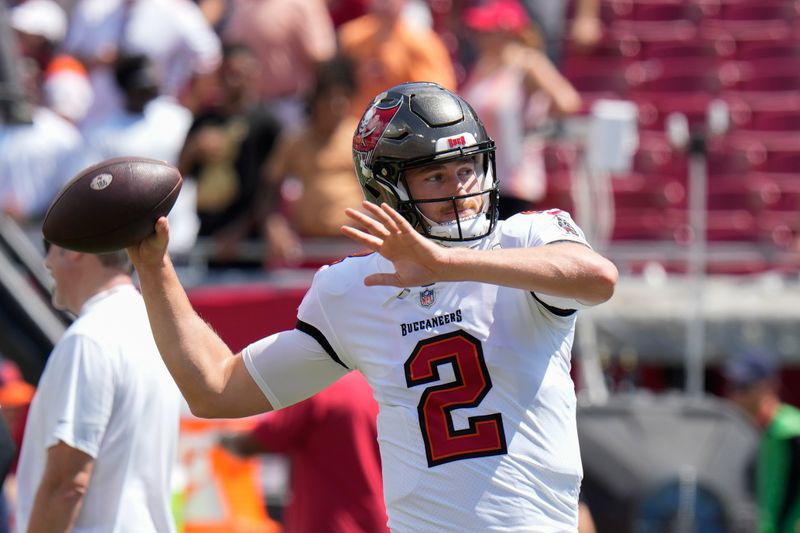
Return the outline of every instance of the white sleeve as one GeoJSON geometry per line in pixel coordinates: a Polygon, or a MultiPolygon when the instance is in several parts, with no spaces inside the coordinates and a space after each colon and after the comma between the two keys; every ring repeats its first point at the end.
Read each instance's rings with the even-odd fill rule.
{"type": "Polygon", "coordinates": [[[68,335],[57,344],[51,357],[54,364],[51,372],[60,378],[50,384],[59,390],[50,392],[53,398],[60,398],[57,402],[50,403],[47,408],[51,410],[47,418],[53,421],[54,425],[47,436],[46,446],[50,447],[60,441],[93,457],[97,457],[113,408],[115,392],[115,375],[111,358],[94,341],[83,335],[68,335]]]}
{"type": "MultiPolygon", "coordinates": [[[[566,241],[578,243],[591,248],[582,230],[573,220],[568,212],[558,209],[532,213],[525,213],[512,217],[508,220],[512,225],[507,229],[510,235],[517,235],[523,242],[519,246],[539,246],[566,241]],[[523,229],[527,225],[527,232],[523,229]]],[[[570,311],[584,309],[591,307],[572,298],[561,297],[537,292],[534,297],[542,303],[555,309],[556,314],[560,315],[559,311],[570,311]]]]}
{"type": "Polygon", "coordinates": [[[325,388],[347,373],[349,369],[334,360],[316,338],[298,329],[294,329],[271,335],[246,347],[242,353],[245,366],[275,410],[304,400],[325,388]]]}
{"type": "Polygon", "coordinates": [[[589,246],[584,234],[580,228],[573,220],[571,216],[568,212],[558,209],[554,209],[535,213],[531,215],[531,220],[529,227],[528,241],[526,245],[531,246],[535,246],[562,241],[570,241],[577,242],[584,245],[589,246]]]}

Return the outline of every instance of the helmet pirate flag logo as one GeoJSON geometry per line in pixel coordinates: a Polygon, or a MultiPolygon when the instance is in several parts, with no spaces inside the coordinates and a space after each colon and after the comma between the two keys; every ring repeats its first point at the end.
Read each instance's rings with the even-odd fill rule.
{"type": "Polygon", "coordinates": [[[361,120],[353,139],[353,150],[360,152],[369,152],[374,149],[392,119],[400,107],[401,101],[398,99],[390,100],[382,106],[381,103],[384,95],[379,95],[373,102],[361,120]]]}

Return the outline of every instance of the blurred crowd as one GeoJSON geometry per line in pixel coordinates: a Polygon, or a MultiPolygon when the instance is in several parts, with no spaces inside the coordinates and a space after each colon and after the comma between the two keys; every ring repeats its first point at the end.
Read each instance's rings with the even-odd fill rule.
{"type": "MultiPolygon", "coordinates": [[[[6,2],[2,24],[0,75],[4,76],[0,136],[0,209],[35,233],[52,198],[75,173],[96,162],[117,156],[140,156],[168,161],[178,167],[186,180],[171,217],[171,250],[177,258],[201,251],[212,266],[241,264],[244,258],[266,267],[308,263],[306,242],[338,240],[344,207],[357,207],[362,199],[352,165],[350,145],[358,118],[374,93],[403,81],[430,80],[462,92],[485,119],[491,135],[501,141],[498,163],[508,213],[532,206],[546,192],[541,138],[535,132],[550,118],[576,113],[581,107],[580,95],[558,71],[568,2],[436,0],[25,0],[6,2]]],[[[596,0],[580,0],[571,16],[574,41],[588,46],[599,38],[596,0]]]]}

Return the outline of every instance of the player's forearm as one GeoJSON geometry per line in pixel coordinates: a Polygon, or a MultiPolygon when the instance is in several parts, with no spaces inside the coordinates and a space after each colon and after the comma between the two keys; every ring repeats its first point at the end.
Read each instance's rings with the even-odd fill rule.
{"type": "Polygon", "coordinates": [[[575,243],[558,243],[549,245],[523,249],[498,249],[487,251],[453,248],[449,258],[448,266],[443,274],[447,281],[477,281],[511,287],[573,299],[590,305],[602,303],[612,296],[618,275],[616,267],[609,261],[585,246],[575,243]]]}
{"type": "Polygon", "coordinates": [[[73,488],[68,488],[61,490],[57,487],[42,484],[38,489],[31,512],[27,533],[49,533],[68,532],[72,530],[79,514],[83,500],[84,492],[73,488]]]}
{"type": "Polygon", "coordinates": [[[199,414],[206,411],[206,406],[214,403],[215,397],[223,391],[229,375],[227,362],[234,356],[230,350],[209,326],[194,311],[169,259],[167,256],[161,265],[147,267],[138,271],[141,287],[154,337],[165,364],[193,412],[199,414]]]}

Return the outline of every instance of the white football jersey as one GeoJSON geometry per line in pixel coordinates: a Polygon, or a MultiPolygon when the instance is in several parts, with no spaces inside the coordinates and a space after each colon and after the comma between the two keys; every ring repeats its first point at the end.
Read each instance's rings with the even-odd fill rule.
{"type": "MultiPolygon", "coordinates": [[[[298,311],[298,329],[316,339],[337,371],[360,370],[370,383],[380,407],[378,426],[389,526],[394,532],[507,531],[563,532],[576,530],[578,497],[582,474],[575,415],[576,401],[569,369],[576,312],[552,307],[528,291],[475,282],[440,283],[407,289],[365,286],[362,279],[374,272],[393,272],[393,265],[377,253],[348,258],[318,272],[298,311]]],[[[565,240],[586,243],[582,232],[562,210],[519,214],[498,224],[498,229],[479,243],[482,249],[532,247],[565,240]]],[[[303,389],[309,377],[302,363],[308,356],[298,354],[295,373],[264,362],[278,357],[266,339],[244,350],[246,365],[273,405],[283,405],[280,390],[287,390],[287,381],[303,389]]]]}

